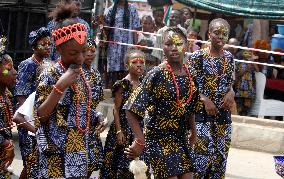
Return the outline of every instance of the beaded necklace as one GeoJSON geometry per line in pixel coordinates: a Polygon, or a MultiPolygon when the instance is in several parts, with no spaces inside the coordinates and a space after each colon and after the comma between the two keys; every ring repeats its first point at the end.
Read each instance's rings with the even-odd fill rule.
{"type": "Polygon", "coordinates": [[[11,102],[7,94],[5,92],[6,104],[5,101],[2,96],[0,96],[0,100],[4,110],[6,118],[7,118],[7,121],[9,125],[8,127],[9,127],[13,126],[13,122],[12,120],[13,114],[13,110],[11,102]],[[7,109],[6,103],[8,104],[8,108],[10,109],[7,109]]]}
{"type": "Polygon", "coordinates": [[[182,104],[180,100],[180,94],[179,87],[177,83],[175,75],[171,66],[168,62],[167,60],[166,62],[167,66],[169,71],[171,74],[175,88],[177,96],[177,97],[176,101],[179,107],[183,107],[191,101],[193,93],[193,80],[191,75],[186,65],[184,64],[183,63],[183,67],[189,79],[190,87],[188,93],[188,98],[186,102],[182,104]]]}
{"type": "Polygon", "coordinates": [[[208,47],[208,51],[207,52],[209,60],[208,61],[210,64],[212,70],[215,76],[219,78],[225,74],[225,71],[227,67],[226,60],[227,62],[227,59],[224,53],[224,49],[223,51],[224,61],[222,64],[223,66],[223,70],[221,74],[218,74],[218,68],[213,64],[211,60],[212,60],[213,56],[212,58],[210,51],[210,47],[208,47]]]}
{"type": "MultiPolygon", "coordinates": [[[[89,128],[90,118],[91,98],[92,93],[91,90],[90,85],[89,85],[87,80],[81,69],[81,71],[80,75],[84,82],[84,83],[88,90],[87,108],[87,120],[86,127],[87,128],[83,129],[80,127],[79,117],[80,105],[80,97],[78,88],[79,87],[74,84],[72,86],[75,92],[76,102],[76,126],[81,133],[85,133],[89,128]]],[[[66,70],[66,69],[63,65],[60,59],[58,62],[58,63],[65,72],[66,70]]]]}
{"type": "Polygon", "coordinates": [[[32,60],[38,64],[36,65],[41,65],[41,62],[36,58],[34,54],[32,56],[32,60]]]}

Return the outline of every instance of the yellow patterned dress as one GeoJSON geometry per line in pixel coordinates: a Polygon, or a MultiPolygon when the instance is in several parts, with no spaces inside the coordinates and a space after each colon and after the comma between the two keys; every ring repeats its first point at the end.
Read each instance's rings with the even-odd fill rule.
{"type": "MultiPolygon", "coordinates": [[[[6,128],[10,126],[8,122],[9,115],[8,117],[7,114],[4,109],[5,108],[9,110],[8,105],[9,107],[9,100],[7,97],[7,95],[3,95],[2,97],[4,101],[0,102],[0,130],[1,128],[0,135],[0,144],[1,144],[7,140],[11,140],[12,138],[12,134],[11,129],[8,129],[3,130],[1,129],[6,128]],[[4,106],[2,102],[4,102],[5,106],[4,106]]],[[[6,169],[5,164],[3,159],[5,156],[5,152],[4,148],[0,146],[0,179],[10,179],[11,177],[11,176],[10,172],[6,169]]]]}
{"type": "Polygon", "coordinates": [[[192,92],[193,92],[191,101],[183,107],[179,107],[177,103],[177,96],[174,84],[170,72],[158,66],[151,70],[144,79],[141,86],[136,89],[132,94],[128,102],[124,107],[124,108],[133,112],[143,119],[144,113],[147,109],[148,114],[145,120],[144,132],[146,143],[146,155],[150,162],[151,166],[153,169],[155,178],[168,178],[172,176],[176,176],[191,172],[194,170],[193,164],[194,160],[194,156],[188,141],[188,131],[189,127],[188,116],[198,110],[199,106],[197,102],[199,98],[198,91],[193,80],[190,86],[190,79],[186,76],[176,76],[176,80],[179,87],[180,94],[179,95],[182,103],[186,103],[189,96],[190,87],[193,88],[192,92]]]}
{"type": "MultiPolygon", "coordinates": [[[[102,144],[98,136],[94,131],[97,123],[98,123],[95,108],[100,98],[96,88],[97,86],[95,81],[90,81],[96,79],[85,72],[84,73],[90,85],[92,91],[90,117],[90,128],[85,133],[80,132],[76,123],[76,113],[79,117],[79,127],[85,129],[87,125],[87,111],[88,91],[81,77],[76,83],[80,99],[79,111],[76,107],[75,93],[74,89],[70,87],[65,90],[64,94],[46,123],[41,123],[37,118],[35,122],[36,128],[36,135],[38,144],[39,160],[39,178],[85,178],[95,170],[99,169],[101,165],[102,151],[102,144]]],[[[52,87],[64,72],[64,71],[57,62],[55,65],[45,70],[41,75],[39,79],[39,84],[36,91],[35,108],[37,108],[45,101],[52,90],[52,87]]]]}

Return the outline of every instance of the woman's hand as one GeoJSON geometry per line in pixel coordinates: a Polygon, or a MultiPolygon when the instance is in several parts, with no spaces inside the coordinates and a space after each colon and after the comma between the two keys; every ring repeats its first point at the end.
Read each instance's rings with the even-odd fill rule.
{"type": "Polygon", "coordinates": [[[194,132],[195,131],[191,131],[190,135],[189,133],[188,141],[191,146],[192,146],[196,143],[197,139],[197,135],[196,131],[194,132]]]}
{"type": "Polygon", "coordinates": [[[5,166],[6,168],[11,165],[15,155],[14,152],[14,147],[12,143],[12,142],[11,140],[9,146],[4,148],[5,154],[4,160],[5,166]]]}
{"type": "Polygon", "coordinates": [[[107,118],[104,118],[103,115],[99,115],[98,119],[99,117],[99,123],[97,127],[96,128],[96,132],[99,134],[103,132],[106,128],[108,123],[107,118]]]}
{"type": "Polygon", "coordinates": [[[123,145],[125,142],[125,137],[122,131],[118,133],[117,136],[117,142],[119,145],[123,145]]]}
{"type": "Polygon", "coordinates": [[[233,90],[230,90],[225,96],[222,101],[221,103],[221,107],[225,109],[229,109],[230,110],[234,103],[234,98],[235,94],[233,90]]]}
{"type": "Polygon", "coordinates": [[[56,84],[56,88],[57,87],[61,90],[63,91],[68,87],[72,85],[77,82],[78,76],[79,78],[80,73],[82,73],[82,69],[81,67],[79,68],[74,69],[68,68],[68,69],[59,79],[56,84]]]}
{"type": "Polygon", "coordinates": [[[209,115],[216,115],[218,111],[216,105],[207,97],[203,95],[202,95],[201,99],[203,102],[205,106],[206,113],[209,115]]]}
{"type": "MultiPolygon", "coordinates": [[[[128,158],[134,159],[140,156],[143,151],[145,147],[145,143],[141,143],[137,141],[136,141],[138,139],[134,139],[136,140],[134,142],[132,144],[132,145],[125,149],[124,153],[126,154],[128,158]]],[[[142,141],[144,141],[143,139],[142,141]]]]}

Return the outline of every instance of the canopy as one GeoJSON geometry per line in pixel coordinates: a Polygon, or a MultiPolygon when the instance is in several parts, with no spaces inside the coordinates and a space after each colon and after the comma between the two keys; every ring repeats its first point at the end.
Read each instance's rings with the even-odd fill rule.
{"type": "Polygon", "coordinates": [[[216,12],[233,15],[242,16],[253,18],[266,19],[284,19],[284,0],[176,0],[179,2],[186,5],[214,12],[216,12]]]}

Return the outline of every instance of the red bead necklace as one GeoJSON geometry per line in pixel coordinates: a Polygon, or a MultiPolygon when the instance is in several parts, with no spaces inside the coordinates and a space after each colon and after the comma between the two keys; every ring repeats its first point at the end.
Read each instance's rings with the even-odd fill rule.
{"type": "Polygon", "coordinates": [[[11,102],[7,94],[5,94],[6,101],[8,105],[8,109],[9,108],[8,110],[4,100],[2,96],[0,96],[0,100],[4,110],[6,118],[8,119],[7,121],[9,125],[8,127],[12,127],[13,125],[12,116],[13,118],[13,110],[11,102]]]}
{"type": "Polygon", "coordinates": [[[66,69],[62,63],[60,59],[59,58],[58,63],[63,70],[64,71],[66,71],[66,69]]]}
{"type": "MultiPolygon", "coordinates": [[[[80,97],[78,88],[75,84],[73,85],[72,86],[75,92],[76,100],[76,126],[81,133],[82,133],[86,132],[89,128],[90,118],[91,100],[91,96],[92,94],[90,86],[88,83],[84,74],[82,70],[80,76],[81,76],[84,82],[84,83],[88,90],[87,108],[87,119],[86,128],[84,129],[83,130],[80,126],[79,118],[80,104],[80,97]]],[[[66,70],[66,69],[62,63],[60,59],[58,62],[58,63],[65,72],[66,70]]]]}
{"type": "MultiPolygon", "coordinates": [[[[218,71],[218,70],[216,66],[212,64],[214,63],[211,62],[211,58],[208,60],[212,69],[213,72],[215,76],[219,78],[225,74],[225,71],[227,67],[226,60],[227,62],[227,58],[225,56],[224,51],[223,49],[224,63],[223,71],[219,76],[218,71]]],[[[208,52],[210,58],[211,56],[211,54],[210,47],[208,47],[208,52]]]]}
{"type": "Polygon", "coordinates": [[[188,98],[186,102],[187,103],[182,104],[180,100],[180,94],[179,87],[177,83],[175,75],[171,66],[168,62],[167,60],[166,62],[168,69],[171,74],[175,88],[177,96],[177,97],[176,101],[179,107],[183,107],[191,101],[193,93],[193,80],[191,75],[186,65],[184,64],[183,63],[183,67],[189,79],[190,87],[188,93],[188,98]]]}

